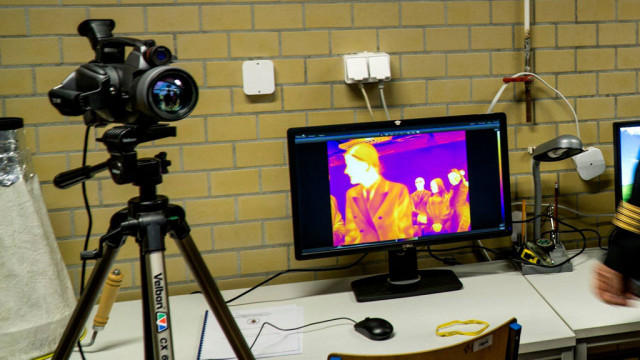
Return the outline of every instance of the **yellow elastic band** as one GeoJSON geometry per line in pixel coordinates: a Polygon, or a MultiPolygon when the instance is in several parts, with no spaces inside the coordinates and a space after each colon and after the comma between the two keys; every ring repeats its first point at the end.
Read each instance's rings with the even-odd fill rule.
{"type": "Polygon", "coordinates": [[[461,320],[456,320],[438,325],[436,329],[436,335],[442,337],[446,337],[456,335],[460,335],[475,336],[480,334],[486,330],[489,326],[489,323],[481,320],[470,319],[472,320],[459,321],[461,320]],[[456,325],[467,325],[469,324],[475,324],[484,325],[481,329],[472,332],[470,331],[458,331],[456,330],[443,332],[439,330],[450,327],[456,325]]]}

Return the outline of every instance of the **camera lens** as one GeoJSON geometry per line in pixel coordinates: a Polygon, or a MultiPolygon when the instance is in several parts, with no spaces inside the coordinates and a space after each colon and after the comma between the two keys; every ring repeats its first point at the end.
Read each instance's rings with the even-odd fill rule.
{"type": "Polygon", "coordinates": [[[144,54],[145,61],[152,66],[160,66],[168,64],[171,60],[171,52],[167,47],[163,46],[153,46],[148,49],[144,54]]]}
{"type": "Polygon", "coordinates": [[[196,82],[186,71],[168,66],[164,66],[152,69],[143,74],[135,86],[136,88],[134,101],[134,105],[136,109],[160,121],[174,121],[179,120],[187,116],[195,107],[198,97],[198,92],[196,82]]]}

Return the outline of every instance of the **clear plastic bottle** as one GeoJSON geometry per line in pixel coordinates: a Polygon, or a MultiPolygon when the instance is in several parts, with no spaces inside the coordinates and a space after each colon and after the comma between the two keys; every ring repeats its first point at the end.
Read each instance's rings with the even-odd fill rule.
{"type": "Polygon", "coordinates": [[[17,183],[21,178],[30,179],[34,174],[31,165],[28,150],[26,146],[23,126],[23,122],[22,118],[4,117],[0,119],[0,186],[7,187],[17,183]]]}

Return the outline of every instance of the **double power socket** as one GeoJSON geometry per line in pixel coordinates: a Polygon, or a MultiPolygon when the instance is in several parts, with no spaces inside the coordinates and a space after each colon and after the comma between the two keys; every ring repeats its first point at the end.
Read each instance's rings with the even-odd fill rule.
{"type": "Polygon", "coordinates": [[[347,84],[376,82],[383,81],[388,81],[391,79],[390,68],[390,58],[388,54],[383,52],[372,53],[368,52],[364,52],[360,53],[344,55],[344,80],[347,84]]]}

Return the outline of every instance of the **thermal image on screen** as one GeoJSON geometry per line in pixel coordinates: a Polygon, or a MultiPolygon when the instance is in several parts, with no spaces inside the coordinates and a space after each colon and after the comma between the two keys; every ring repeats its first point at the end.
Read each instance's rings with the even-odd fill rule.
{"type": "Polygon", "coordinates": [[[628,201],[632,191],[634,174],[638,163],[638,157],[640,150],[640,127],[634,126],[636,127],[624,127],[620,129],[620,150],[622,197],[622,201],[628,201]]]}
{"type": "Polygon", "coordinates": [[[388,240],[407,239],[424,236],[469,231],[471,227],[468,191],[467,162],[465,131],[451,131],[417,134],[347,139],[327,142],[331,209],[333,225],[333,246],[350,245],[388,240]]]}

